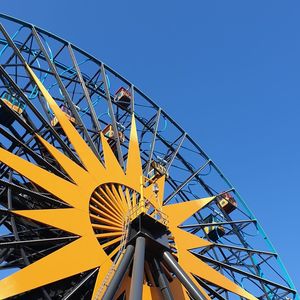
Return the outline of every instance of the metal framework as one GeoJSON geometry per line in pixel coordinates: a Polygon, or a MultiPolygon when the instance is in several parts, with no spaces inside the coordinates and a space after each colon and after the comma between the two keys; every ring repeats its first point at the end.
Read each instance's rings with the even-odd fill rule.
{"type": "MultiPolygon", "coordinates": [[[[189,250],[197,258],[259,299],[299,299],[294,286],[279,257],[257,220],[238,193],[215,164],[190,136],[151,99],[130,82],[104,63],[70,43],[44,30],[6,15],[0,15],[0,144],[1,148],[66,180],[71,180],[69,174],[49,152],[45,143],[41,143],[37,135],[50,144],[79,166],[85,167],[72,142],[60,125],[57,115],[29,70],[28,66],[51,95],[98,160],[104,164],[105,159],[102,132],[123,170],[129,165],[130,132],[132,125],[132,114],[135,118],[143,175],[152,183],[165,175],[164,197],[161,210],[168,205],[185,203],[191,200],[212,197],[210,202],[200,210],[195,210],[178,228],[211,243],[205,247],[194,247],[189,250]],[[123,86],[121,98],[115,93],[123,86]],[[228,208],[230,200],[234,201],[234,206],[228,208]]],[[[15,214],[15,210],[67,209],[68,204],[2,160],[0,152],[0,279],[29,266],[77,240],[79,235],[15,214]]],[[[146,286],[158,288],[163,299],[182,299],[172,293],[175,288],[169,285],[177,278],[191,299],[238,299],[243,297],[192,272],[192,277],[174,258],[178,250],[161,248],[158,255],[149,255],[149,244],[143,235],[131,236],[128,223],[120,237],[120,248],[108,248],[114,263],[99,287],[95,299],[141,299],[146,286]],[[120,288],[129,277],[130,294],[120,288]]],[[[14,296],[17,299],[91,299],[98,274],[104,270],[100,267],[84,271],[14,296]]],[[[142,195],[119,185],[112,185],[104,191],[112,197],[122,196],[122,190],[138,203],[142,201],[142,195]]],[[[97,231],[108,224],[99,222],[97,231]]],[[[118,207],[112,203],[112,208],[118,214],[118,207]]],[[[99,208],[95,204],[94,213],[99,208]]]]}

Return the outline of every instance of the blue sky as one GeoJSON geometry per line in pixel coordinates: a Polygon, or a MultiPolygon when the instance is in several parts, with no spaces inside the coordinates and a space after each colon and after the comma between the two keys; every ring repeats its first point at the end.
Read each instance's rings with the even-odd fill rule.
{"type": "Polygon", "coordinates": [[[300,35],[299,1],[230,1],[168,1],[98,1],[94,0],[74,1],[53,0],[48,2],[33,0],[21,1],[1,0],[1,11],[39,26],[67,39],[96,56],[115,69],[148,94],[180,124],[209,154],[239,191],[263,226],[282,258],[297,288],[300,287],[300,264],[297,252],[300,222],[299,218],[300,200],[299,192],[300,142],[299,132],[300,126],[300,35]]]}

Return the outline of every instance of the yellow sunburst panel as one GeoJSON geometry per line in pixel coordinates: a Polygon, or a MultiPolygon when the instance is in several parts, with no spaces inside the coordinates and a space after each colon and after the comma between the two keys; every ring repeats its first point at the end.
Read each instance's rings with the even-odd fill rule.
{"type": "MultiPolygon", "coordinates": [[[[0,281],[0,298],[5,299],[57,281],[99,267],[99,271],[92,296],[94,300],[102,283],[113,263],[112,258],[120,249],[120,244],[124,231],[124,225],[128,218],[129,213],[138,203],[141,212],[146,212],[145,205],[147,201],[158,210],[162,210],[168,220],[168,226],[173,236],[178,251],[177,256],[180,264],[203,293],[209,298],[202,287],[194,279],[193,274],[213,284],[247,299],[256,299],[255,297],[191,254],[188,250],[212,245],[208,242],[177,227],[195,213],[213,200],[213,198],[207,198],[178,204],[163,206],[164,176],[157,180],[158,193],[153,194],[154,183],[150,183],[146,188],[143,184],[143,174],[135,120],[133,115],[132,120],[128,153],[126,172],[122,169],[108,143],[101,133],[101,138],[105,164],[101,163],[28,65],[26,68],[50,107],[77,154],[83,166],[77,164],[54,147],[40,136],[36,136],[72,180],[72,182],[58,176],[1,148],[0,149],[0,161],[67,204],[70,208],[34,210],[22,210],[14,211],[15,214],[62,230],[80,237],[72,242],[0,281]]],[[[181,299],[188,298],[186,291],[176,278],[170,284],[171,291],[181,299]]],[[[143,294],[145,299],[157,299],[157,288],[149,287],[145,282],[143,294]]]]}

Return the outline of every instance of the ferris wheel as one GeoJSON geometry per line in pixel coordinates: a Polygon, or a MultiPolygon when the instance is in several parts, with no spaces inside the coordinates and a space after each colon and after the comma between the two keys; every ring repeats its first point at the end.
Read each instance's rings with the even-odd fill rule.
{"type": "Polygon", "coordinates": [[[257,220],[234,188],[211,159],[179,125],[151,99],[130,82],[104,63],[65,40],[30,24],[5,15],[0,16],[0,299],[166,299],[300,299],[280,259],[257,220]]]}

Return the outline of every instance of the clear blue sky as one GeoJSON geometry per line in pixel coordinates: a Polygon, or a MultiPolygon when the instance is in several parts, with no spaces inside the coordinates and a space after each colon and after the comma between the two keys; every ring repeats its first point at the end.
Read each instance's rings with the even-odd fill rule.
{"type": "Polygon", "coordinates": [[[137,1],[101,1],[97,0],[73,1],[38,1],[29,0],[23,1],[1,0],[1,11],[39,26],[67,39],[101,59],[130,80],[149,95],[190,133],[214,160],[240,192],[261,223],[280,254],[299,291],[300,285],[300,262],[298,253],[300,220],[299,214],[300,204],[299,182],[300,152],[300,34],[299,1],[258,0],[246,1],[205,1],[201,0],[187,1],[137,1]]]}

